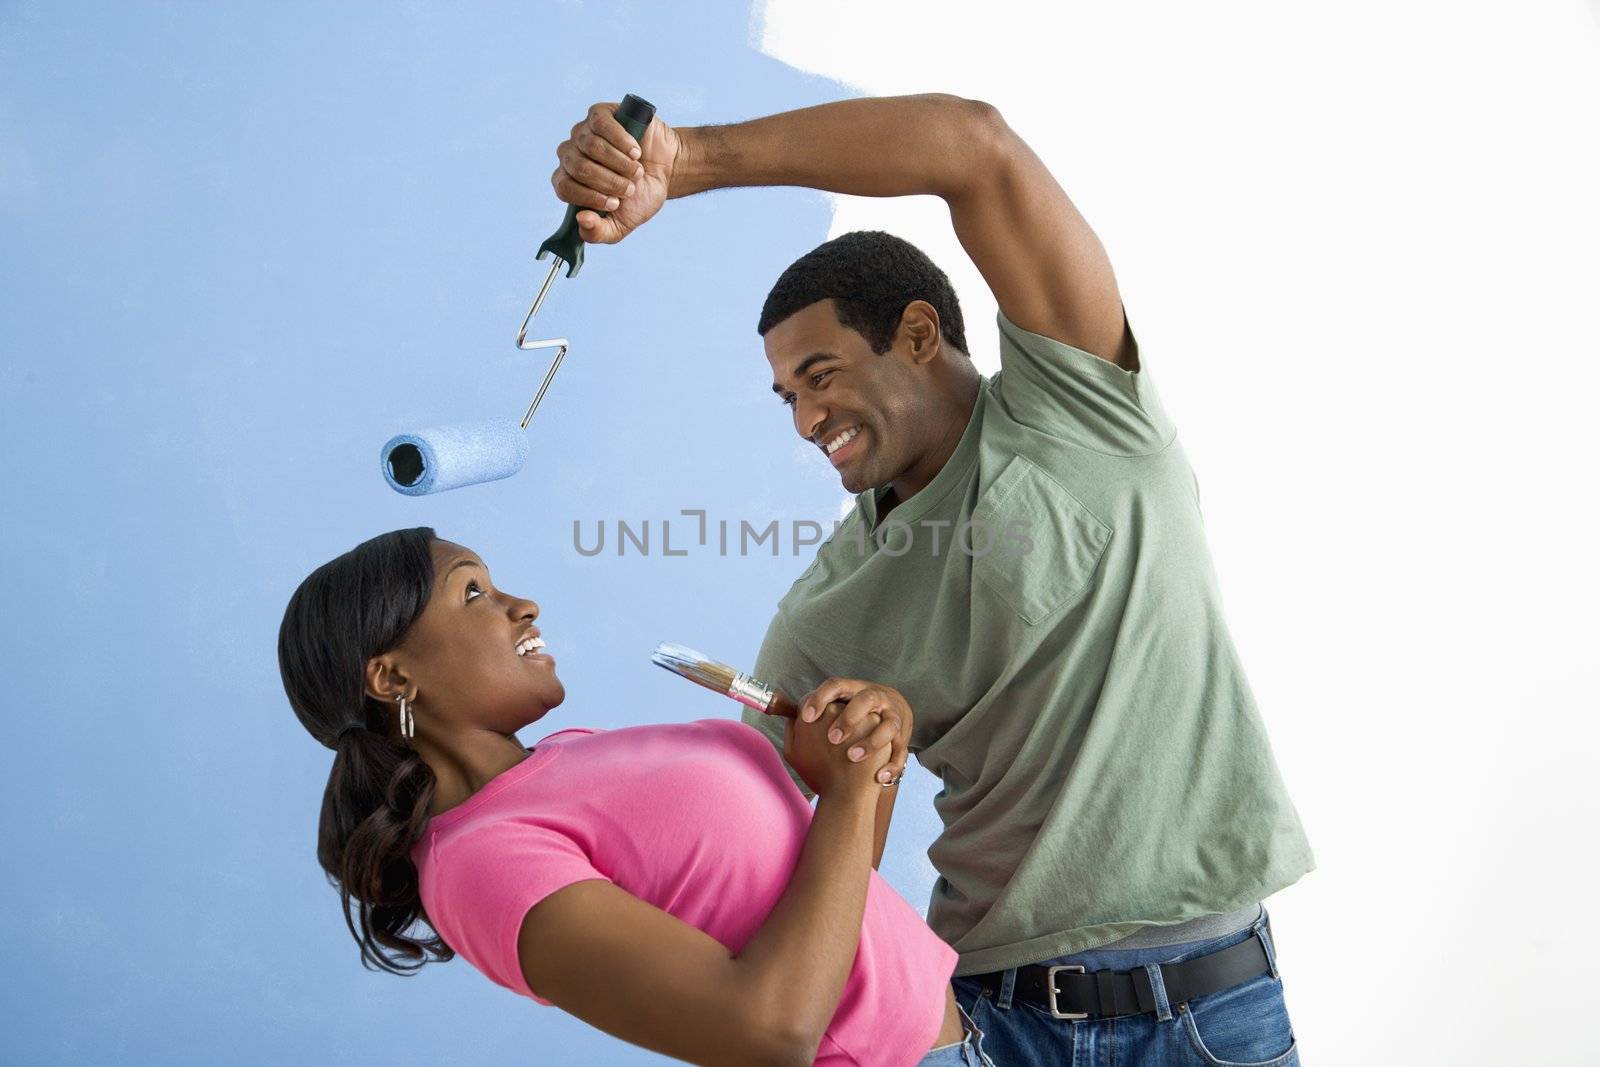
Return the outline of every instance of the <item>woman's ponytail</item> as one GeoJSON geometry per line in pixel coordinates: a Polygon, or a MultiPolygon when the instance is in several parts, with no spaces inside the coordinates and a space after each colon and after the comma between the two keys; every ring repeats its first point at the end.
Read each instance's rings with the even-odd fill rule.
{"type": "Polygon", "coordinates": [[[449,960],[454,953],[427,921],[410,852],[428,820],[436,782],[430,767],[399,737],[394,709],[365,694],[366,661],[395,647],[426,605],[433,585],[432,528],[423,527],[381,534],[312,572],[292,595],[280,628],[278,646],[280,671],[291,706],[307,732],[335,753],[322,801],[316,857],[340,895],[343,916],[367,967],[399,974],[412,973],[431,960],[449,960]]]}

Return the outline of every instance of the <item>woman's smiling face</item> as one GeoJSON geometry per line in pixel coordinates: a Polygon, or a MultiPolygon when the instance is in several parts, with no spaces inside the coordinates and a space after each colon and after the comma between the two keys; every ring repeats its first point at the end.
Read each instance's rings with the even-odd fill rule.
{"type": "Polygon", "coordinates": [[[539,719],[564,699],[564,687],[555,674],[555,660],[543,650],[540,629],[533,623],[540,613],[537,603],[495,589],[485,563],[470,549],[439,539],[430,544],[436,573],[429,600],[396,649],[374,660],[388,658],[406,680],[405,691],[416,696],[418,732],[423,732],[425,716],[431,733],[462,729],[487,729],[508,735],[539,719]],[[524,656],[530,637],[534,648],[524,656]]]}

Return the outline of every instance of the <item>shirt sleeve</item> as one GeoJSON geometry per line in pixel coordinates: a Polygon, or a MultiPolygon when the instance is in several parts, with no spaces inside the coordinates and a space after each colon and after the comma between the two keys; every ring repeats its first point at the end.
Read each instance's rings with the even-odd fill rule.
{"type": "Polygon", "coordinates": [[[1130,371],[1083,350],[1017,326],[1002,311],[998,313],[1001,370],[997,378],[997,392],[1006,409],[1016,421],[1032,429],[1111,456],[1142,456],[1157,453],[1170,443],[1176,431],[1153,388],[1144,356],[1138,355],[1139,371],[1130,371]]]}
{"type": "Polygon", "coordinates": [[[523,920],[530,909],[555,891],[580,881],[597,879],[612,882],[571,837],[545,827],[514,820],[501,820],[444,844],[434,855],[434,890],[428,903],[428,916],[448,944],[494,982],[547,1006],[553,1003],[533,993],[521,969],[518,941],[523,920]]]}

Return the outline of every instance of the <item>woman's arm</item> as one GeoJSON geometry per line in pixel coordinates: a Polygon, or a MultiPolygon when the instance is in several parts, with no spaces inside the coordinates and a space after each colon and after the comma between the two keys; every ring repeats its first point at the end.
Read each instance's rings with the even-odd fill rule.
{"type": "Polygon", "coordinates": [[[787,1031],[805,1052],[801,1062],[811,1063],[824,1032],[836,1013],[859,943],[870,876],[876,798],[861,792],[843,791],[818,797],[808,835],[790,884],[758,933],[747,944],[737,960],[747,968],[745,977],[758,992],[750,993],[767,1025],[787,1031]]]}
{"type": "Polygon", "coordinates": [[[874,869],[878,869],[885,846],[899,785],[897,784],[884,789],[876,804],[872,865],[874,869]]]}
{"type": "MultiPolygon", "coordinates": [[[[876,804],[872,866],[877,870],[884,850],[898,790],[898,783],[907,766],[907,756],[913,730],[913,713],[902,693],[890,686],[854,679],[835,677],[826,680],[803,699],[791,718],[804,719],[821,707],[838,713],[834,725],[848,741],[850,747],[872,751],[891,744],[891,756],[885,768],[894,784],[882,789],[876,804]]],[[[842,739],[836,745],[848,743],[842,739]]]]}
{"type": "Polygon", "coordinates": [[[794,876],[762,927],[737,956],[709,935],[605,881],[589,880],[560,889],[529,910],[519,931],[518,954],[524,976],[534,992],[593,1026],[630,1043],[697,1064],[809,1064],[837,1007],[857,949],[864,911],[872,844],[874,798],[862,792],[819,797],[794,876]]]}

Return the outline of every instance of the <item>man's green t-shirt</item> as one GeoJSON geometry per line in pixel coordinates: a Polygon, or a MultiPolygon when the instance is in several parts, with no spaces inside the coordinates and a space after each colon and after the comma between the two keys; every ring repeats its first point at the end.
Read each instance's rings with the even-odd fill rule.
{"type": "MultiPolygon", "coordinates": [[[[798,699],[831,675],[891,684],[905,695],[916,716],[910,751],[944,783],[934,802],[944,828],[927,853],[938,873],[927,915],[931,927],[960,953],[956,974],[984,973],[1093,948],[1148,926],[1177,923],[1254,904],[1314,868],[1311,850],[1278,773],[1260,717],[1228,631],[1203,529],[1196,480],[1144,367],[1132,373],[1091,354],[1016,326],[1001,312],[1001,370],[983,382],[969,423],[952,457],[929,485],[878,520],[880,489],[868,490],[781,600],[752,673],[798,699]]],[[[743,718],[783,749],[783,721],[748,710],[743,718]]]]}

